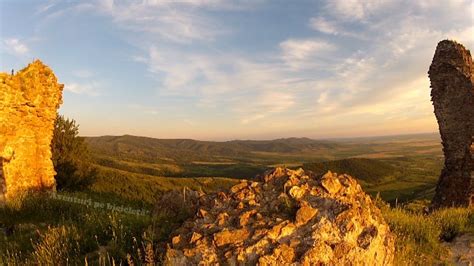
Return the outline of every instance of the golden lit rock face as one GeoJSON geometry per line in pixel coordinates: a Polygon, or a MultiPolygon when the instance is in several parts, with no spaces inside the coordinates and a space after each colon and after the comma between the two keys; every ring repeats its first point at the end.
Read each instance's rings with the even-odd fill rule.
{"type": "Polygon", "coordinates": [[[4,198],[13,198],[18,192],[33,189],[55,189],[55,173],[51,157],[51,150],[50,146],[53,134],[53,128],[57,110],[62,102],[62,94],[63,84],[58,84],[57,79],[52,70],[37,59],[13,76],[6,73],[0,73],[0,201],[4,198]]]}
{"type": "Polygon", "coordinates": [[[378,209],[368,195],[364,193],[355,179],[348,175],[340,175],[329,172],[324,175],[317,175],[308,171],[277,168],[261,176],[255,183],[245,180],[231,188],[229,193],[205,194],[196,193],[186,195],[197,200],[190,200],[197,203],[188,207],[196,209],[196,215],[184,223],[173,235],[165,256],[165,265],[392,265],[394,257],[394,237],[378,209]]]}

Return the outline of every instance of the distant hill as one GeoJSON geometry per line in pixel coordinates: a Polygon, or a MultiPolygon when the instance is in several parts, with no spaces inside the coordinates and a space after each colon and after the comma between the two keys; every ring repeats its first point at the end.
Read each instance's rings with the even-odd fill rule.
{"type": "Polygon", "coordinates": [[[335,172],[341,174],[346,173],[351,175],[357,178],[357,179],[372,183],[380,182],[384,177],[396,175],[398,169],[391,164],[382,160],[377,159],[355,158],[349,158],[347,159],[337,160],[312,163],[304,164],[302,168],[318,173],[324,173],[330,170],[330,171],[335,172]]]}
{"type": "Polygon", "coordinates": [[[293,153],[323,149],[333,149],[337,148],[338,144],[328,141],[314,140],[306,138],[292,138],[263,141],[243,140],[238,140],[222,142],[205,141],[201,141],[189,139],[157,139],[153,138],[126,135],[122,136],[85,137],[85,139],[94,153],[125,159],[137,160],[154,163],[172,161],[212,160],[216,157],[222,157],[226,158],[250,156],[253,153],[263,152],[266,153],[293,153]]]}

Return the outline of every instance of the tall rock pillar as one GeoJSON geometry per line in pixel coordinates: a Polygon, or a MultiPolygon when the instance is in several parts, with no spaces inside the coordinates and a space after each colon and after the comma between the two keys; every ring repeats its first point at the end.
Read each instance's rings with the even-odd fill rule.
{"type": "Polygon", "coordinates": [[[435,195],[432,202],[433,208],[456,206],[474,206],[474,148],[473,144],[474,128],[474,69],[471,54],[464,46],[453,41],[444,40],[439,42],[431,65],[428,73],[431,83],[431,95],[435,113],[439,126],[445,159],[444,167],[438,182],[435,195]]]}
{"type": "Polygon", "coordinates": [[[55,189],[54,169],[51,157],[51,142],[53,135],[54,122],[57,114],[57,110],[62,102],[62,93],[63,85],[58,83],[53,71],[38,59],[14,75],[7,73],[0,73],[0,195],[0,200],[12,198],[19,192],[34,189],[55,189]]]}

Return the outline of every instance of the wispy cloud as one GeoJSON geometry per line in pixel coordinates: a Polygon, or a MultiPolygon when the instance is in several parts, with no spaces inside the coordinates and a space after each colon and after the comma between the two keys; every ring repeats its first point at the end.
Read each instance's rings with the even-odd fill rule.
{"type": "Polygon", "coordinates": [[[36,10],[35,15],[39,15],[49,11],[52,8],[57,5],[57,1],[55,0],[50,0],[43,4],[39,5],[39,6],[36,10]]]}
{"type": "Polygon", "coordinates": [[[243,114],[241,118],[241,123],[246,124],[260,120],[265,118],[271,115],[278,114],[286,111],[295,104],[295,100],[293,95],[289,93],[275,92],[265,92],[259,96],[257,101],[250,103],[242,103],[239,109],[243,114]]]}
{"type": "Polygon", "coordinates": [[[343,21],[334,19],[330,19],[323,16],[317,16],[310,19],[308,24],[310,28],[321,33],[337,36],[342,36],[349,37],[362,40],[366,40],[367,38],[366,34],[360,31],[353,28],[348,30],[345,25],[352,25],[349,23],[343,23],[343,21]]]}
{"type": "Polygon", "coordinates": [[[15,38],[8,38],[4,40],[4,47],[7,53],[9,53],[18,56],[23,56],[27,54],[28,54],[29,50],[28,46],[24,42],[19,39],[15,38]]]}
{"type": "MultiPolygon", "coordinates": [[[[412,84],[426,84],[418,81],[425,73],[437,41],[446,37],[452,30],[444,32],[433,29],[432,20],[427,17],[411,17],[403,10],[399,13],[407,15],[402,23],[394,23],[400,18],[380,16],[378,12],[379,7],[394,4],[382,1],[374,7],[363,4],[360,10],[354,14],[352,19],[372,20],[372,24],[364,26],[364,33],[373,37],[369,40],[357,39],[362,43],[358,46],[349,46],[341,41],[318,38],[290,38],[279,43],[274,53],[257,59],[247,58],[229,53],[225,56],[171,51],[154,46],[149,50],[147,63],[151,72],[157,74],[165,88],[170,88],[177,92],[194,95],[199,98],[199,107],[230,109],[243,125],[259,122],[267,122],[279,116],[289,114],[299,119],[318,118],[333,119],[345,115],[368,115],[376,119],[400,119],[412,116],[409,112],[402,112],[403,106],[408,106],[413,110],[424,110],[421,115],[428,118],[431,114],[425,111],[432,108],[428,98],[419,96],[423,89],[418,89],[415,97],[407,97],[416,89],[412,84]]],[[[335,10],[332,20],[309,18],[309,24],[330,35],[354,36],[344,25],[331,22],[346,14],[335,10]]],[[[469,36],[471,26],[457,30],[456,36],[469,36]]]]}
{"type": "Polygon", "coordinates": [[[150,42],[165,41],[184,44],[193,41],[212,41],[217,36],[226,33],[226,29],[217,21],[206,15],[206,11],[219,10],[239,10],[252,7],[258,5],[260,1],[225,1],[207,0],[199,1],[195,0],[175,1],[163,1],[159,0],[143,1],[111,0],[85,0],[77,3],[73,2],[62,5],[62,8],[55,8],[59,4],[55,1],[51,1],[38,7],[36,14],[42,16],[41,25],[55,20],[68,14],[87,13],[100,14],[109,17],[115,25],[123,30],[134,32],[140,34],[150,42]]]}
{"type": "MultiPolygon", "coordinates": [[[[413,117],[412,111],[428,120],[433,114],[426,111],[433,109],[429,100],[429,85],[426,73],[438,41],[448,38],[463,42],[468,48],[473,46],[472,23],[469,13],[473,6],[467,1],[455,1],[443,4],[436,1],[415,2],[403,4],[399,1],[331,1],[326,4],[332,9],[327,14],[334,20],[341,22],[348,20],[356,20],[362,23],[359,27],[363,29],[364,35],[370,36],[369,40],[361,39],[363,45],[349,45],[338,41],[336,44],[349,50],[333,53],[334,57],[323,62],[329,71],[328,76],[318,81],[324,89],[317,99],[318,104],[302,113],[307,117],[319,117],[322,113],[327,119],[343,115],[368,115],[383,122],[392,119],[399,119],[413,117]],[[455,14],[455,20],[449,19],[449,14],[455,14]],[[389,11],[394,15],[385,15],[389,11]],[[437,14],[436,19],[431,14],[437,14]]],[[[309,20],[310,25],[325,33],[336,35],[340,32],[351,30],[340,26],[348,24],[332,24],[327,20],[316,17],[309,20]]]]}
{"type": "Polygon", "coordinates": [[[78,69],[71,72],[73,79],[65,83],[64,90],[76,94],[81,95],[85,95],[94,97],[101,96],[104,85],[104,82],[98,81],[98,77],[96,77],[92,71],[87,69],[78,69]]]}
{"type": "Polygon", "coordinates": [[[314,29],[324,33],[336,35],[340,34],[340,30],[337,25],[336,26],[334,22],[329,21],[323,17],[319,17],[315,18],[311,18],[309,23],[310,27],[314,29]]]}
{"type": "Polygon", "coordinates": [[[390,5],[398,1],[390,0],[332,0],[331,1],[327,1],[326,8],[327,11],[337,14],[340,19],[345,20],[365,20],[371,17],[371,16],[378,15],[381,10],[385,9],[390,11],[390,5]]]}
{"type": "MultiPolygon", "coordinates": [[[[295,98],[291,90],[297,91],[300,79],[287,79],[284,74],[286,67],[267,63],[259,63],[251,59],[229,53],[225,55],[214,55],[194,53],[176,53],[166,48],[152,46],[149,50],[148,55],[144,57],[137,57],[136,60],[146,63],[150,72],[162,85],[159,90],[160,95],[195,96],[198,100],[196,107],[202,109],[223,110],[230,111],[229,116],[234,116],[243,124],[248,124],[268,117],[274,114],[283,112],[294,104],[295,98]]],[[[280,54],[275,59],[280,61],[280,54]]]]}
{"type": "Polygon", "coordinates": [[[291,68],[297,70],[303,68],[311,67],[321,63],[319,59],[321,58],[328,57],[331,51],[335,50],[336,46],[324,40],[310,39],[289,39],[279,44],[282,51],[282,58],[285,63],[291,68]]]}
{"type": "Polygon", "coordinates": [[[75,94],[79,94],[91,96],[98,96],[101,94],[100,91],[101,85],[99,82],[91,81],[90,82],[84,83],[76,83],[74,82],[70,83],[66,83],[64,87],[64,90],[75,94]]]}
{"type": "Polygon", "coordinates": [[[225,4],[218,1],[154,1],[130,2],[107,0],[100,1],[98,10],[111,17],[113,21],[121,27],[125,29],[149,34],[153,38],[159,38],[173,42],[184,43],[192,41],[207,41],[212,40],[219,34],[223,33],[223,30],[216,21],[202,14],[199,8],[225,6],[225,4]]]}

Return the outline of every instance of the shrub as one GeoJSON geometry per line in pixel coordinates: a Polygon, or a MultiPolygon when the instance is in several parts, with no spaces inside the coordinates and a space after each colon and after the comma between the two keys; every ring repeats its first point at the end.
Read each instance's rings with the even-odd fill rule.
{"type": "Polygon", "coordinates": [[[53,138],[51,143],[52,153],[52,158],[57,175],[56,176],[57,188],[60,190],[80,190],[89,187],[94,181],[97,171],[91,164],[91,157],[87,146],[83,138],[78,136],[79,130],[79,125],[76,124],[75,120],[66,118],[62,115],[58,115],[55,122],[53,138]]]}

